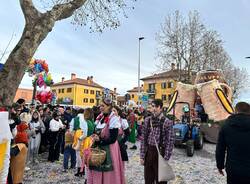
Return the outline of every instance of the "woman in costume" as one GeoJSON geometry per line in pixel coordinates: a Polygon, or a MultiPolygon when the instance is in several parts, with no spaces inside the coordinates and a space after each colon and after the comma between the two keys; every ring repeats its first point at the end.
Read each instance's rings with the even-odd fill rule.
{"type": "Polygon", "coordinates": [[[121,128],[119,130],[118,140],[121,154],[122,160],[123,162],[128,161],[128,157],[126,141],[127,143],[129,135],[130,134],[128,122],[127,121],[125,112],[122,111],[118,106],[114,106],[113,110],[114,114],[118,117],[121,125],[121,128]]]}
{"type": "Polygon", "coordinates": [[[125,184],[124,169],[124,164],[123,164],[117,139],[118,139],[118,132],[121,125],[118,117],[113,114],[112,109],[112,101],[109,99],[103,99],[104,110],[103,115],[99,121],[96,127],[96,136],[94,136],[96,143],[100,148],[106,151],[106,158],[105,162],[101,165],[97,167],[89,166],[87,181],[88,184],[112,184],[110,183],[119,184],[125,184]]]}

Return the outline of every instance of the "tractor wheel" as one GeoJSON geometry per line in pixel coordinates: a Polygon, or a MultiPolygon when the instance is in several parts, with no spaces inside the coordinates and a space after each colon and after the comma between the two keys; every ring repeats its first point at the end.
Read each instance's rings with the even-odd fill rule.
{"type": "Polygon", "coordinates": [[[195,148],[198,149],[202,149],[204,144],[203,134],[202,136],[201,132],[195,141],[195,148]]]}
{"type": "Polygon", "coordinates": [[[188,140],[186,144],[186,148],[187,156],[192,157],[194,154],[194,141],[192,140],[188,140]]]}

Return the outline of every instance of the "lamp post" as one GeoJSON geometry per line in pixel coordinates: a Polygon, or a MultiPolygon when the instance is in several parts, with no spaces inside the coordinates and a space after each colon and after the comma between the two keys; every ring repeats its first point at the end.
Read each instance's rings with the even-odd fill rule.
{"type": "Polygon", "coordinates": [[[145,37],[139,37],[139,51],[138,66],[138,105],[140,105],[140,44],[141,40],[145,39],[143,38],[145,37]]]}

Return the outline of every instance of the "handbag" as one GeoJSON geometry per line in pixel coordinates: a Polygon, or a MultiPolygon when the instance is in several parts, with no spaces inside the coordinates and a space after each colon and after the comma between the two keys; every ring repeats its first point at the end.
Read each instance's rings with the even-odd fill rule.
{"type": "MultiPolygon", "coordinates": [[[[156,140],[155,135],[154,137],[155,143],[158,154],[158,182],[164,182],[168,181],[173,180],[175,179],[175,175],[173,170],[171,166],[169,165],[168,161],[164,159],[160,153],[160,151],[157,143],[156,140]]],[[[151,120],[150,123],[152,131],[153,131],[153,128],[151,120]]]]}

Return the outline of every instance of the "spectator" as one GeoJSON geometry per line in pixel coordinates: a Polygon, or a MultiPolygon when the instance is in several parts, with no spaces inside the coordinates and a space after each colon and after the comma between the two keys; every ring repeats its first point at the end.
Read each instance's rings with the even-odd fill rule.
{"type": "Polygon", "coordinates": [[[158,153],[155,144],[155,138],[158,143],[161,154],[165,160],[169,160],[171,156],[173,148],[174,143],[174,139],[173,122],[164,116],[162,112],[163,103],[161,99],[157,99],[152,102],[152,109],[153,115],[146,118],[143,126],[142,133],[141,148],[140,152],[141,164],[144,165],[144,172],[145,184],[149,184],[156,183],[166,184],[168,182],[158,182],[158,153]]]}
{"type": "Polygon", "coordinates": [[[220,131],[216,149],[216,161],[218,170],[220,174],[224,176],[223,168],[226,168],[227,178],[227,184],[250,184],[250,147],[249,143],[250,137],[250,104],[243,102],[238,102],[235,108],[235,114],[229,116],[225,123],[222,127],[220,131]],[[225,160],[225,155],[227,156],[225,160]],[[226,164],[224,163],[226,159],[226,164]]]}

